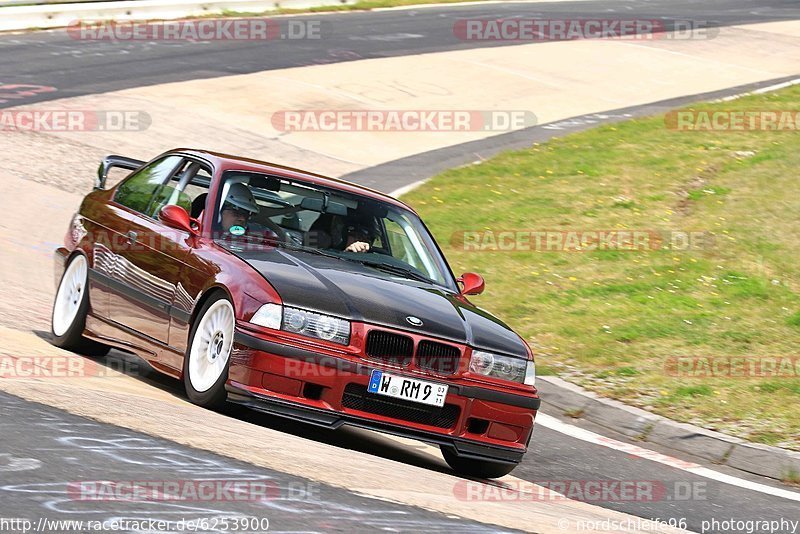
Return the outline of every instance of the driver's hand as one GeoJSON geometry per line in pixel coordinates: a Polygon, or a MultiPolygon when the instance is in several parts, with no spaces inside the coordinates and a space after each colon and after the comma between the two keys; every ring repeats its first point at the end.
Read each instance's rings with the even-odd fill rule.
{"type": "Polygon", "coordinates": [[[361,253],[369,251],[370,247],[369,243],[357,241],[348,246],[344,251],[351,252],[361,253]]]}

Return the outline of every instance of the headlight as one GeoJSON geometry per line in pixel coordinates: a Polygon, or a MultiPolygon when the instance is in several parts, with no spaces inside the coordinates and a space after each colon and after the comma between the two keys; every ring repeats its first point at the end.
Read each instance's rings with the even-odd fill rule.
{"type": "Polygon", "coordinates": [[[279,304],[270,303],[262,306],[252,317],[249,322],[261,326],[274,329],[280,329],[281,325],[282,311],[282,306],[279,304]]]}
{"type": "Polygon", "coordinates": [[[535,367],[533,362],[525,359],[509,357],[478,350],[474,350],[471,357],[470,366],[470,372],[525,384],[528,385],[533,385],[535,378],[535,367]]]}
{"type": "Polygon", "coordinates": [[[349,345],[350,329],[350,325],[349,321],[326,315],[290,307],[285,307],[283,311],[283,329],[287,331],[321,339],[345,345],[349,345]]]}
{"type": "Polygon", "coordinates": [[[531,359],[527,364],[525,377],[524,384],[530,386],[534,386],[536,377],[535,366],[535,362],[531,359]]]}

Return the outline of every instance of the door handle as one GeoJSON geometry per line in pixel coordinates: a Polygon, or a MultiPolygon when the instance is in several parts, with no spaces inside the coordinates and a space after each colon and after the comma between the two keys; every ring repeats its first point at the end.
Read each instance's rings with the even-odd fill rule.
{"type": "Polygon", "coordinates": [[[130,231],[127,233],[128,239],[128,244],[133,245],[135,245],[138,237],[138,234],[134,231],[130,231]]]}

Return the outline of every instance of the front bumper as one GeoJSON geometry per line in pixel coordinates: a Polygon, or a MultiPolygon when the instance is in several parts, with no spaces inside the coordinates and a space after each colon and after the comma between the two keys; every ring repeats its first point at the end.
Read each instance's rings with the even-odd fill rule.
{"type": "Polygon", "coordinates": [[[460,383],[440,377],[417,376],[386,366],[343,355],[325,354],[323,350],[314,350],[267,339],[237,329],[227,385],[230,401],[261,411],[331,428],[338,428],[346,424],[415,439],[449,448],[461,457],[518,464],[526,450],[540,399],[533,395],[523,395],[460,383]],[[365,393],[371,369],[384,369],[393,373],[447,384],[449,388],[444,408],[434,408],[388,399],[365,393]]]}

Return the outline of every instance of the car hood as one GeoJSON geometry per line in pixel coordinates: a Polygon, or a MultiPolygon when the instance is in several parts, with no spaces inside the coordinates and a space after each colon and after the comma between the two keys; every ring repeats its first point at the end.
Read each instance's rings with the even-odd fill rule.
{"type": "Polygon", "coordinates": [[[486,350],[527,357],[527,351],[520,337],[504,323],[487,312],[470,304],[458,295],[442,287],[407,279],[350,261],[296,251],[275,248],[266,251],[250,252],[232,251],[263,275],[279,294],[286,305],[312,310],[356,321],[379,325],[450,340],[486,350]],[[409,315],[422,320],[422,326],[416,327],[407,322],[409,315]]]}

